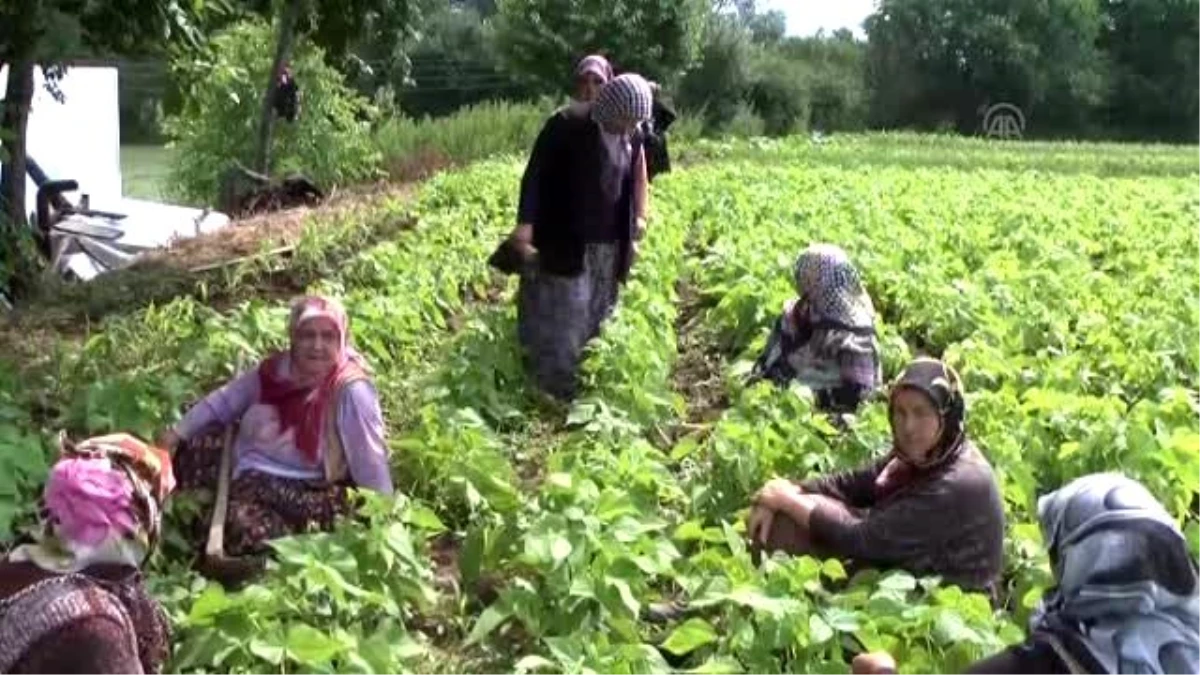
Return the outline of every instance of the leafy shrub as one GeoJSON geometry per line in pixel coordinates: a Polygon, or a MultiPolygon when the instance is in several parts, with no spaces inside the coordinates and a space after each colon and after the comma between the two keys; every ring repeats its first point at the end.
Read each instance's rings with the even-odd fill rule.
{"type": "Polygon", "coordinates": [[[727,18],[715,18],[709,28],[699,63],[685,74],[679,85],[678,102],[681,107],[694,110],[703,110],[707,130],[711,132],[725,127],[739,113],[738,105],[749,85],[752,52],[748,34],[731,20],[727,18]]]}
{"type": "MultiPolygon", "coordinates": [[[[222,173],[236,160],[250,167],[258,128],[263,91],[274,50],[273,32],[267,23],[255,20],[239,23],[217,35],[210,43],[206,58],[187,58],[172,64],[185,92],[183,109],[165,122],[168,135],[178,150],[175,154],[170,179],[178,197],[192,203],[212,203],[218,194],[222,173]]],[[[301,39],[296,43],[290,65],[301,88],[301,111],[295,123],[276,122],[271,154],[271,173],[302,172],[323,186],[367,179],[376,174],[381,157],[370,138],[369,121],[375,110],[346,86],[340,73],[324,63],[322,50],[301,39]]]]}
{"type": "Polygon", "coordinates": [[[807,125],[810,108],[806,69],[801,62],[773,53],[768,53],[759,58],[754,79],[750,84],[747,98],[763,121],[766,134],[773,136],[785,136],[804,129],[807,125]]]}
{"type": "Polygon", "coordinates": [[[751,104],[744,102],[739,102],[734,109],[734,114],[730,120],[721,127],[721,135],[739,137],[755,137],[764,135],[766,127],[764,121],[751,104]]]}
{"type": "Polygon", "coordinates": [[[386,121],[376,133],[376,142],[382,153],[385,168],[391,177],[405,179],[422,177],[430,171],[452,164],[461,164],[500,154],[526,154],[532,146],[538,132],[555,107],[554,101],[544,100],[536,103],[487,102],[463,108],[448,117],[415,119],[402,117],[386,121]]]}

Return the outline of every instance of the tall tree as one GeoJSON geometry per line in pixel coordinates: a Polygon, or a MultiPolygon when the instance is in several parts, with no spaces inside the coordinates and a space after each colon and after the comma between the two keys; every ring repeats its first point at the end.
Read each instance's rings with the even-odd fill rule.
{"type": "Polygon", "coordinates": [[[607,54],[619,70],[635,71],[661,81],[671,81],[685,70],[696,58],[709,9],[709,0],[501,0],[497,17],[498,47],[510,71],[530,80],[546,91],[563,90],[574,61],[592,51],[607,54]]]}
{"type": "Polygon", "coordinates": [[[100,3],[80,2],[76,0],[27,0],[0,4],[0,62],[9,66],[3,118],[0,127],[10,170],[5,172],[4,186],[0,193],[11,222],[19,227],[25,224],[25,134],[32,97],[35,68],[42,67],[51,80],[71,58],[88,55],[151,53],[166,50],[175,40],[194,46],[199,38],[193,19],[202,2],[198,0],[110,0],[100,3]]]}
{"type": "MultiPolygon", "coordinates": [[[[407,56],[406,44],[416,31],[425,8],[432,5],[435,0],[284,0],[278,10],[278,29],[274,63],[263,96],[255,162],[258,172],[268,174],[270,167],[270,149],[273,132],[274,114],[272,103],[281,72],[299,35],[309,37],[326,52],[327,56],[346,71],[365,76],[378,82],[407,77],[411,64],[407,56]],[[367,49],[382,57],[374,65],[367,63],[358,54],[367,49]],[[374,78],[375,69],[384,71],[385,77],[374,78]]],[[[256,8],[261,12],[265,7],[257,3],[256,8]]]]}
{"type": "Polygon", "coordinates": [[[1198,84],[1200,80],[1200,0],[1106,0],[1103,4],[1106,20],[1100,42],[1112,67],[1112,88],[1106,107],[1108,123],[1134,137],[1195,142],[1200,121],[1198,84]]]}
{"type": "Polygon", "coordinates": [[[270,150],[275,118],[274,101],[278,92],[279,80],[292,51],[296,35],[296,26],[305,0],[286,0],[281,14],[279,18],[274,57],[262,98],[254,159],[255,170],[263,174],[270,174],[270,150]]]}
{"type": "Polygon", "coordinates": [[[1078,117],[1103,99],[1108,71],[1096,44],[1103,23],[1098,0],[882,0],[877,10],[866,22],[869,44],[869,74],[875,123],[884,126],[933,126],[949,122],[965,133],[976,129],[979,108],[991,102],[1006,101],[1022,107],[1037,126],[1050,131],[1078,126],[1078,117]]]}

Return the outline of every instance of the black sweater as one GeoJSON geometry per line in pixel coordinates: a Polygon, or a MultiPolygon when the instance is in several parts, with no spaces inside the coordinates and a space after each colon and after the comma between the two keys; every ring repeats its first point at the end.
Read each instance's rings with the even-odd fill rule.
{"type": "Polygon", "coordinates": [[[622,176],[608,170],[608,155],[603,146],[600,128],[591,118],[589,104],[575,104],[559,110],[546,122],[534,145],[521,185],[518,222],[531,224],[541,271],[562,276],[576,276],[583,272],[584,249],[587,241],[596,241],[596,232],[610,233],[610,239],[619,245],[618,278],[625,281],[630,263],[630,243],[635,223],[634,181],[643,143],[642,133],[636,132],[630,137],[631,159],[629,170],[622,176]],[[620,183],[606,185],[606,180],[620,183]]]}

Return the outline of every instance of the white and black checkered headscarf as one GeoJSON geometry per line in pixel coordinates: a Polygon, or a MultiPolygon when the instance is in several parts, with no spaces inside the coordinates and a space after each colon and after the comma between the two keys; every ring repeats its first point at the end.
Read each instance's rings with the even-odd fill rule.
{"type": "Polygon", "coordinates": [[[843,249],[832,244],[816,243],[809,246],[799,257],[794,268],[796,289],[810,304],[811,309],[817,313],[821,319],[836,321],[850,327],[870,327],[874,325],[875,313],[872,301],[863,286],[859,273],[843,249]]]}
{"type": "Polygon", "coordinates": [[[628,73],[612,79],[601,88],[593,107],[593,119],[606,129],[620,128],[641,123],[651,118],[653,95],[649,83],[640,75],[628,73]]]}

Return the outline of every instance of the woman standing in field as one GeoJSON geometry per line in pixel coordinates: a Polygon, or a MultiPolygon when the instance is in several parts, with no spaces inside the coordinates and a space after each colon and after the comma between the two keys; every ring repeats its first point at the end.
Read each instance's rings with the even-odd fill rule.
{"type": "MultiPolygon", "coordinates": [[[[652,182],[656,175],[670,171],[670,161],[667,145],[666,132],[678,115],[661,100],[658,83],[650,82],[652,97],[652,112],[650,118],[641,124],[641,131],[644,141],[647,165],[647,180],[652,182]]],[[[573,94],[574,105],[595,102],[601,87],[613,78],[614,72],[610,62],[601,55],[594,54],[585,57],[578,62],[574,71],[575,87],[573,94]]]]}
{"type": "Polygon", "coordinates": [[[782,387],[794,379],[813,390],[819,407],[829,410],[852,412],[882,384],[882,374],[874,325],[875,313],[872,301],[862,284],[857,270],[841,248],[830,244],[811,244],[799,257],[794,268],[794,283],[800,297],[787,300],[764,350],[755,365],[752,379],[768,379],[782,387]]]}
{"type": "Polygon", "coordinates": [[[991,466],[966,436],[965,403],[959,377],[946,363],[921,357],[910,364],[892,388],[888,407],[894,443],[890,454],[862,468],[796,483],[785,479],[773,479],[756,495],[748,522],[748,532],[754,544],[764,550],[842,558],[867,566],[900,568],[920,575],[938,575],[967,589],[991,592],[1003,569],[1004,508],[991,466]]]}
{"type": "MultiPolygon", "coordinates": [[[[586,115],[589,107],[596,99],[601,88],[613,78],[613,69],[606,58],[596,53],[583,58],[577,63],[574,73],[574,88],[572,92],[572,102],[555,113],[558,114],[568,110],[575,115],[586,115]]],[[[531,183],[532,174],[527,171],[523,176],[520,187],[519,212],[525,212],[526,204],[530,198],[530,191],[535,188],[531,183]]]]}
{"type": "Polygon", "coordinates": [[[233,556],[266,552],[266,541],[316,528],[327,529],[350,508],[347,489],[353,486],[391,495],[393,488],[388,466],[382,415],[377,395],[364,361],[348,344],[348,317],[339,302],[310,295],[293,302],[289,323],[290,349],[267,358],[255,370],[245,373],[198,402],[163,439],[167,448],[187,444],[176,459],[183,488],[210,487],[218,481],[219,449],[190,443],[232,424],[240,425],[234,446],[235,460],[226,531],[226,550],[233,556]]]}
{"type": "Polygon", "coordinates": [[[652,82],[651,86],[653,94],[652,119],[643,124],[643,133],[645,137],[645,151],[647,158],[647,179],[652,182],[659,174],[670,172],[671,166],[667,140],[667,131],[677,118],[677,113],[662,100],[661,89],[658,84],[652,82]]]}
{"type": "Polygon", "coordinates": [[[141,569],[159,542],[163,504],[175,485],[169,455],[124,433],[92,438],[74,446],[62,439],[60,458],[51,471],[43,494],[40,533],[32,542],[17,546],[0,565],[0,673],[160,673],[170,651],[170,624],[164,611],[144,587],[141,569]]]}
{"type": "Polygon", "coordinates": [[[577,63],[574,73],[574,79],[575,89],[572,96],[576,101],[582,103],[590,103],[595,101],[601,88],[613,78],[613,70],[608,60],[604,56],[593,54],[585,57],[577,63]]]}
{"type": "MultiPolygon", "coordinates": [[[[965,669],[969,673],[1200,673],[1200,584],[1187,541],[1174,519],[1144,486],[1120,474],[1106,473],[1082,477],[1038,500],[1038,516],[1057,585],[1047,593],[1032,617],[1029,638],[965,669]]],[[[895,659],[884,652],[856,656],[853,666],[854,673],[895,673],[895,659]]]]}
{"type": "Polygon", "coordinates": [[[577,369],[586,343],[595,337],[616,304],[619,286],[627,279],[639,241],[645,233],[648,201],[645,160],[639,125],[650,117],[652,96],[648,82],[636,74],[625,74],[604,85],[594,102],[560,109],[547,121],[536,141],[523,178],[517,228],[510,239],[527,263],[521,275],[518,302],[518,335],[538,388],[560,399],[572,399],[577,387],[577,369]]]}

